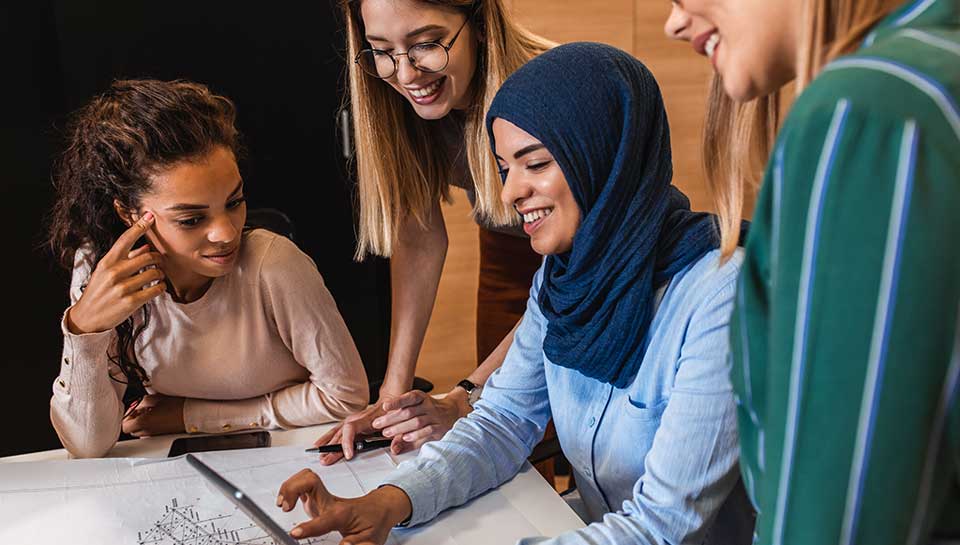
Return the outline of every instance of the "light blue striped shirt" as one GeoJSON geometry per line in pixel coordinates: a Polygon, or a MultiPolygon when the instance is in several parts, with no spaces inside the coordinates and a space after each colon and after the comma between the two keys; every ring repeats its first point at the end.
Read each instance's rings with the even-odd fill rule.
{"type": "Polygon", "coordinates": [[[719,267],[719,251],[713,251],[675,275],[663,294],[646,337],[646,354],[634,382],[622,390],[551,363],[541,350],[547,323],[536,303],[543,270],[536,274],[527,309],[501,369],[491,376],[473,413],[458,422],[442,440],[425,445],[416,459],[406,462],[385,483],[404,489],[414,505],[410,524],[426,523],[446,508],[462,504],[513,477],[542,436],[552,416],[561,445],[571,464],[590,525],[546,542],[553,544],[694,543],[710,542],[741,543],[752,534],[752,515],[743,495],[729,495],[738,479],[738,452],[734,400],[728,376],[728,322],[742,253],[719,267]]]}

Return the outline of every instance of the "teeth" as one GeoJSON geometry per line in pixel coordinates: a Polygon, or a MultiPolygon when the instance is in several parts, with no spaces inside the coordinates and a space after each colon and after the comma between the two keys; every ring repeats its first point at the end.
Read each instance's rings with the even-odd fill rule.
{"type": "Polygon", "coordinates": [[[420,98],[430,96],[436,93],[440,86],[442,78],[436,81],[425,87],[419,89],[413,90],[409,90],[410,94],[415,97],[420,98]]]}
{"type": "Polygon", "coordinates": [[[705,51],[708,57],[712,58],[716,48],[720,41],[720,36],[716,32],[710,36],[705,44],[705,51]]]}
{"type": "Polygon", "coordinates": [[[539,209],[523,214],[523,219],[525,223],[531,223],[536,221],[544,217],[548,216],[552,213],[552,209],[546,208],[548,209],[539,209]]]}

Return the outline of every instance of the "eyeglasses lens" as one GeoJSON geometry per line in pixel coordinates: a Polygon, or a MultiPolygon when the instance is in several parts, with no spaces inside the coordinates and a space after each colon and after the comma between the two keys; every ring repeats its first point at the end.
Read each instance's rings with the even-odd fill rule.
{"type": "MultiPolygon", "coordinates": [[[[441,45],[436,43],[424,43],[411,46],[406,55],[413,66],[422,72],[437,72],[442,70],[446,67],[448,60],[447,50],[441,45]]],[[[364,50],[359,55],[358,62],[363,70],[370,75],[379,78],[389,78],[393,76],[397,67],[392,56],[385,52],[374,50],[364,50]]]]}

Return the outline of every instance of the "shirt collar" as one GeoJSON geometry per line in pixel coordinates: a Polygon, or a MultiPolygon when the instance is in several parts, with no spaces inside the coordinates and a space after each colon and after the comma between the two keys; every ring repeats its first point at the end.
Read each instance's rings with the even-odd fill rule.
{"type": "Polygon", "coordinates": [[[871,45],[879,38],[904,28],[923,26],[953,26],[960,25],[960,3],[955,0],[908,0],[879,22],[868,35],[863,43],[863,48],[871,45]]]}

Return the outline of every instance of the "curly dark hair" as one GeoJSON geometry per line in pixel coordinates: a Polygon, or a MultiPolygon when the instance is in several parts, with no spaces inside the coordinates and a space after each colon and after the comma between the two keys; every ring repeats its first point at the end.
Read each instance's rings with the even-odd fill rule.
{"type": "MultiPolygon", "coordinates": [[[[114,201],[130,211],[138,209],[142,197],[151,190],[153,176],[179,163],[201,159],[218,146],[224,146],[240,156],[240,138],[235,126],[236,109],[229,99],[212,93],[205,85],[185,81],[119,80],[72,115],[66,130],[66,150],[55,164],[53,177],[57,198],[50,215],[48,243],[61,266],[72,270],[78,250],[90,259],[91,268],[98,263],[127,228],[115,210],[114,201]]],[[[144,305],[142,323],[136,327],[133,315],[116,327],[117,343],[108,356],[123,371],[129,386],[145,384],[148,378],[133,349],[135,340],[149,324],[149,309],[144,305]]]]}

